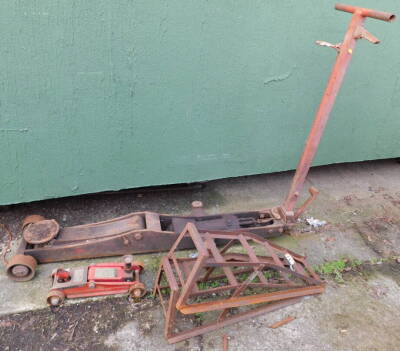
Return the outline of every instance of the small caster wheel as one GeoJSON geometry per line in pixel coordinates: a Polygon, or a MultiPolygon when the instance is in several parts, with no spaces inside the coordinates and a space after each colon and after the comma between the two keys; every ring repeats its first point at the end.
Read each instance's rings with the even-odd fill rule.
{"type": "Polygon", "coordinates": [[[28,281],[32,279],[35,274],[35,270],[37,266],[37,262],[35,258],[31,256],[18,254],[13,256],[11,260],[7,263],[6,270],[7,276],[12,280],[21,282],[24,281],[28,281]]]}
{"type": "Polygon", "coordinates": [[[47,301],[48,305],[53,307],[60,306],[63,302],[65,299],[65,295],[63,291],[59,290],[52,290],[48,293],[47,297],[47,301]]]}
{"type": "Polygon", "coordinates": [[[135,300],[141,299],[146,293],[146,289],[143,283],[137,282],[137,283],[130,287],[129,292],[130,296],[135,300]]]}

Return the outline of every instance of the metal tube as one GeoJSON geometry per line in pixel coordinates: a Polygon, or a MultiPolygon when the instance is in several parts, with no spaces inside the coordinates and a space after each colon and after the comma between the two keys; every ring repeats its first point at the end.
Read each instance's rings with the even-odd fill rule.
{"type": "Polygon", "coordinates": [[[229,351],[229,339],[228,335],[224,334],[223,337],[223,351],[229,351]]]}
{"type": "Polygon", "coordinates": [[[369,17],[381,20],[390,22],[395,20],[396,16],[394,14],[385,12],[378,11],[370,9],[364,8],[348,5],[338,3],[338,4],[335,5],[335,9],[341,11],[352,13],[360,12],[363,17],[369,17]]]}
{"type": "Polygon", "coordinates": [[[304,148],[304,150],[299,162],[288,194],[283,206],[284,210],[288,212],[293,211],[300,192],[310,168],[313,160],[316,153],[327,122],[348,67],[353,55],[356,44],[356,40],[360,38],[358,33],[363,24],[366,17],[371,17],[388,21],[395,19],[394,15],[367,9],[338,4],[335,9],[353,13],[350,23],[342,44],[327,85],[304,148]]]}

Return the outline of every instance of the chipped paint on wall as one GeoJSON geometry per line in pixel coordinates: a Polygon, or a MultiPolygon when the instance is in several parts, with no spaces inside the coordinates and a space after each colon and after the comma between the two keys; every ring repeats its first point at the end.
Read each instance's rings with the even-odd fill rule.
{"type": "Polygon", "coordinates": [[[296,68],[296,66],[293,66],[292,69],[282,74],[276,76],[272,76],[268,78],[264,81],[264,85],[268,85],[271,83],[276,82],[280,82],[285,80],[289,78],[293,73],[296,68]]]}

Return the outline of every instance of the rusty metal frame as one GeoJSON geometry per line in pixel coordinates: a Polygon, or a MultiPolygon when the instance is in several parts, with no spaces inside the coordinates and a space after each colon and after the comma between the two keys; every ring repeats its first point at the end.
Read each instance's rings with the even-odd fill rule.
{"type": "MultiPolygon", "coordinates": [[[[200,231],[215,229],[233,231],[250,231],[266,237],[274,236],[295,224],[286,222],[271,210],[262,211],[252,211],[229,213],[213,215],[198,215],[178,216],[148,212],[137,212],[120,217],[96,223],[60,228],[56,238],[45,244],[38,245],[29,243],[23,238],[18,249],[18,253],[31,256],[41,263],[87,258],[128,254],[168,251],[177,238],[181,231],[187,223],[194,223],[200,231]]],[[[181,249],[192,248],[191,242],[181,242],[181,249]]],[[[31,225],[36,223],[27,223],[23,228],[23,233],[29,230],[31,225]]]]}
{"type": "MultiPolygon", "coordinates": [[[[179,234],[187,223],[193,223],[201,231],[213,230],[242,231],[249,231],[266,237],[275,236],[294,225],[284,220],[275,209],[207,215],[201,206],[201,202],[195,201],[192,205],[192,214],[185,216],[178,216],[148,212],[137,212],[120,217],[96,223],[67,227],[53,226],[54,222],[37,215],[29,216],[23,221],[22,237],[15,256],[8,263],[6,268],[7,274],[11,279],[25,281],[33,278],[33,274],[20,275],[24,272],[34,272],[36,265],[27,267],[24,257],[31,257],[35,262],[46,263],[88,258],[168,251],[176,240],[179,234]],[[35,233],[41,241],[39,244],[27,241],[35,238],[35,233]],[[48,238],[48,242],[43,242],[42,238],[48,238]],[[48,231],[42,234],[41,230],[48,231]]],[[[194,248],[191,240],[183,240],[180,245],[180,249],[194,248]]]]}
{"type": "Polygon", "coordinates": [[[168,254],[162,258],[152,293],[159,296],[165,317],[165,337],[172,344],[241,320],[280,308],[300,301],[302,297],[322,293],[325,289],[325,285],[302,256],[268,241],[255,234],[218,231],[200,233],[193,224],[189,223],[182,232],[168,254]],[[176,333],[178,315],[195,315],[208,312],[218,312],[215,320],[204,325],[176,333]],[[176,251],[181,241],[189,238],[197,250],[188,257],[178,256],[176,251]],[[164,301],[166,292],[169,292],[169,302],[164,301]],[[248,307],[246,311],[239,310],[244,306],[248,307]],[[213,286],[216,282],[222,285],[217,287],[213,286]],[[256,250],[261,251],[262,255],[256,254],[256,250]],[[206,301],[196,301],[204,297],[206,301]],[[217,242],[223,246],[219,249],[217,242]]]}

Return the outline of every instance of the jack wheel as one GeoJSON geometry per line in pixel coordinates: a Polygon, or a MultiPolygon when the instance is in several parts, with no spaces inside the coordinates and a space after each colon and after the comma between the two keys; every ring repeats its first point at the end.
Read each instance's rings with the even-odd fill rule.
{"type": "Polygon", "coordinates": [[[146,293],[146,289],[143,283],[138,282],[129,289],[129,293],[132,298],[136,300],[141,299],[146,293]]]}
{"type": "Polygon", "coordinates": [[[63,291],[59,290],[52,290],[48,293],[47,298],[47,302],[49,306],[54,306],[52,307],[60,306],[63,302],[65,299],[65,295],[63,291]]]}
{"type": "Polygon", "coordinates": [[[6,272],[8,277],[13,280],[21,282],[24,281],[28,281],[33,278],[35,274],[35,270],[37,266],[37,261],[33,256],[17,254],[9,261],[6,267],[6,272]]]}

